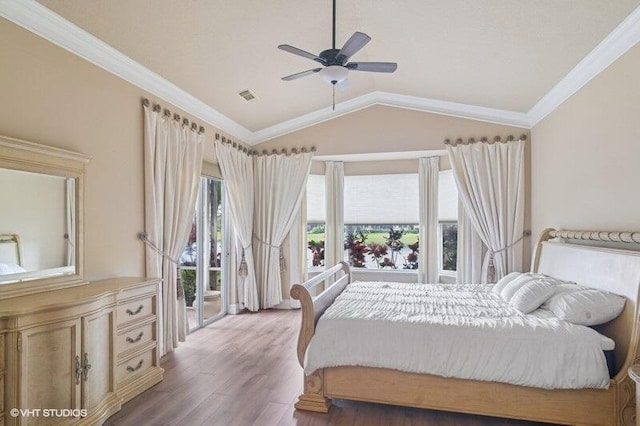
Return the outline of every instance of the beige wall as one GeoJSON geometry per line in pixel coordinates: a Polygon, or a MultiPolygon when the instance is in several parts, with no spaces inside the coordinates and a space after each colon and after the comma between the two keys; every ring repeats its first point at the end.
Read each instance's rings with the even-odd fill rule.
{"type": "MultiPolygon", "coordinates": [[[[156,99],[138,88],[25,30],[0,17],[0,55],[2,62],[0,69],[0,134],[43,144],[80,152],[91,156],[86,179],[85,226],[85,277],[90,280],[118,276],[144,275],[144,247],[135,236],[144,228],[143,183],[143,117],[141,103],[142,98],[156,99]]],[[[213,160],[213,139],[216,129],[205,125],[207,144],[204,157],[213,160]]],[[[180,114],[185,114],[161,100],[162,105],[180,114]]]]}
{"type": "Polygon", "coordinates": [[[640,181],[640,78],[640,45],[637,45],[532,129],[532,225],[535,236],[546,227],[600,230],[640,230],[640,201],[638,185],[640,181]]]}
{"type": "Polygon", "coordinates": [[[444,115],[423,112],[393,107],[377,105],[336,118],[271,140],[255,146],[260,150],[265,149],[313,146],[317,148],[316,155],[327,155],[411,151],[432,150],[444,150],[444,139],[492,137],[498,135],[502,136],[528,134],[525,129],[444,115]]]}

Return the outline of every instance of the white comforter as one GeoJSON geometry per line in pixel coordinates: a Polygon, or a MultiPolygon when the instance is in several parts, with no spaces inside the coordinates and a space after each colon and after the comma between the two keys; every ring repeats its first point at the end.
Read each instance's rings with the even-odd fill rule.
{"type": "Polygon", "coordinates": [[[305,357],[305,373],[310,374],[318,368],[349,365],[388,368],[411,372],[432,374],[447,377],[503,382],[519,385],[543,388],[608,388],[609,376],[603,350],[613,348],[615,342],[590,328],[558,320],[550,311],[539,309],[528,315],[521,314],[484,285],[436,285],[372,282],[356,282],[349,285],[320,318],[305,357]]]}

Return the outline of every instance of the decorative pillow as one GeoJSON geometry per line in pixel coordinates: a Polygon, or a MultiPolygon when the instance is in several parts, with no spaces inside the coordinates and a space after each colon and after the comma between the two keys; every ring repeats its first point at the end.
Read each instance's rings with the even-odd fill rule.
{"type": "Polygon", "coordinates": [[[499,295],[503,288],[512,281],[517,278],[523,274],[520,272],[513,272],[501,278],[492,288],[492,292],[499,295]]]}
{"type": "Polygon", "coordinates": [[[515,292],[509,302],[514,308],[523,313],[527,314],[535,310],[554,294],[556,290],[557,281],[552,278],[544,277],[545,278],[535,279],[527,282],[515,292]]]}
{"type": "Polygon", "coordinates": [[[527,283],[536,279],[542,278],[544,276],[541,274],[532,273],[524,273],[510,282],[506,284],[500,292],[501,297],[506,301],[509,302],[515,293],[523,286],[527,283]]]}
{"type": "Polygon", "coordinates": [[[543,307],[552,311],[560,319],[576,324],[590,326],[601,324],[608,322],[620,315],[624,307],[626,300],[624,297],[604,291],[576,285],[565,285],[558,288],[555,294],[544,303],[543,307]]]}

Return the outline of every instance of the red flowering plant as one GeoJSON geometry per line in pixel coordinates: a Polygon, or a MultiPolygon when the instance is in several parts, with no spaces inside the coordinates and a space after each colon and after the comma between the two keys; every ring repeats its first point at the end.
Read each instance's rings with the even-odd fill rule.
{"type": "Polygon", "coordinates": [[[365,267],[365,256],[369,250],[365,244],[367,236],[361,231],[354,231],[346,232],[344,248],[348,250],[349,264],[354,267],[362,268],[365,267]]]}
{"type": "Polygon", "coordinates": [[[418,261],[419,243],[418,239],[416,242],[407,246],[412,251],[405,258],[404,269],[409,269],[413,270],[418,269],[418,261]]]}
{"type": "Polygon", "coordinates": [[[324,248],[325,243],[323,240],[319,240],[317,243],[314,239],[308,242],[308,248],[312,253],[312,267],[320,267],[324,266],[324,255],[325,257],[324,248]]]}
{"type": "Polygon", "coordinates": [[[367,254],[371,255],[379,268],[381,268],[381,262],[385,262],[382,259],[387,255],[388,251],[386,246],[376,243],[371,243],[367,245],[368,249],[367,254]]]}

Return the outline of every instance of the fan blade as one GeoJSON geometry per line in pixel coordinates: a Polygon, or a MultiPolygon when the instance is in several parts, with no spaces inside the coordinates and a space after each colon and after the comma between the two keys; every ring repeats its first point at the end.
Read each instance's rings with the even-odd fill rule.
{"type": "Polygon", "coordinates": [[[284,51],[300,56],[319,62],[326,65],[324,60],[318,56],[305,51],[300,49],[286,44],[278,45],[278,48],[284,51]]]}
{"type": "Polygon", "coordinates": [[[397,63],[385,62],[352,62],[345,65],[349,70],[358,71],[378,72],[387,73],[391,73],[397,70],[397,63]]]}
{"type": "Polygon", "coordinates": [[[368,35],[359,32],[355,32],[338,53],[336,57],[340,62],[342,64],[366,45],[371,39],[368,35]]]}
{"type": "Polygon", "coordinates": [[[296,79],[319,72],[322,68],[316,68],[314,69],[313,69],[301,72],[283,77],[282,76],[282,80],[287,81],[295,80],[296,79]]]}

